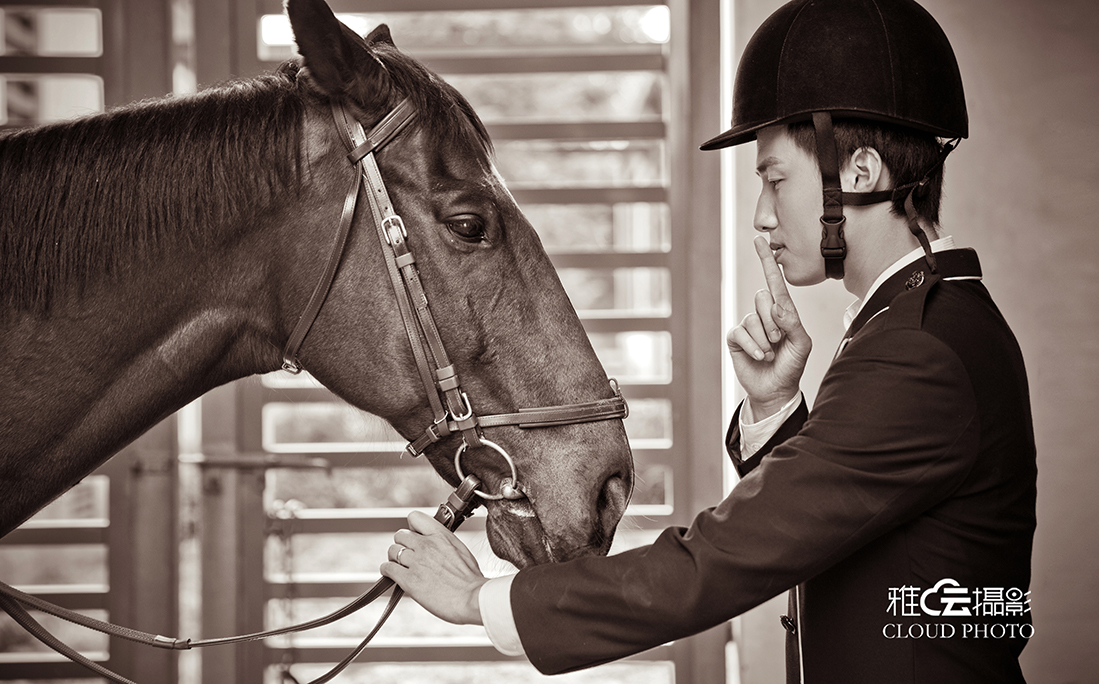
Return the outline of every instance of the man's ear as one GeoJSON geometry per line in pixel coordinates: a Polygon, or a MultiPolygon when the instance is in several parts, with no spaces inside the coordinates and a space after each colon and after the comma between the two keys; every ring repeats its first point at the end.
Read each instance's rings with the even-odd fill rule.
{"type": "Polygon", "coordinates": [[[891,180],[888,170],[883,163],[880,155],[876,149],[871,147],[863,147],[854,151],[840,173],[842,189],[847,192],[867,192],[890,189],[891,180]]]}
{"type": "MultiPolygon", "coordinates": [[[[329,97],[350,97],[356,104],[367,105],[363,98],[383,99],[388,89],[388,77],[383,67],[370,53],[367,41],[339,21],[324,0],[286,0],[286,9],[303,62],[313,83],[329,97]]],[[[388,28],[384,32],[388,38],[388,28]]]]}

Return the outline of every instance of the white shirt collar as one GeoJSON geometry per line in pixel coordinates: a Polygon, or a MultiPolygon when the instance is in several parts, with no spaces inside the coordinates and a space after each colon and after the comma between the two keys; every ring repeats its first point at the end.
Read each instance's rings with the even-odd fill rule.
{"type": "MultiPolygon", "coordinates": [[[[884,270],[873,283],[863,298],[855,300],[846,310],[844,314],[844,330],[848,329],[861,310],[864,304],[885,281],[908,264],[914,261],[924,253],[921,247],[915,249],[884,270]]],[[[955,248],[955,243],[953,237],[949,235],[930,243],[931,251],[936,252],[951,250],[955,248]]]]}

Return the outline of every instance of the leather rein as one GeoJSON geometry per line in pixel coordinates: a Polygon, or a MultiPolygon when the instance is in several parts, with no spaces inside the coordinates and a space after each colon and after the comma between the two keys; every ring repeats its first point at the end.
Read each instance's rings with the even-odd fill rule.
{"type": "MultiPolygon", "coordinates": [[[[371,588],[347,605],[327,615],[300,624],[245,635],[195,640],[161,636],[108,623],[56,605],[0,582],[0,607],[34,637],[61,655],[116,684],[137,684],[88,658],[54,636],[29,614],[27,608],[35,609],[100,633],[152,647],[171,650],[189,650],[195,648],[227,645],[253,641],[315,629],[340,620],[364,608],[393,587],[392,595],[373,628],[360,644],[328,672],[308,684],[325,684],[345,669],[362,653],[389,617],[404,594],[403,590],[387,577],[382,577],[371,588]]],[[[438,509],[434,518],[454,532],[479,503],[473,496],[481,482],[470,474],[438,509]]]]}
{"type": "MultiPolygon", "coordinates": [[[[478,503],[473,494],[485,499],[516,499],[525,497],[513,459],[501,446],[483,437],[482,429],[513,425],[523,429],[627,418],[628,407],[615,380],[610,381],[615,396],[583,403],[520,409],[513,413],[477,416],[447,355],[422,287],[403,221],[393,208],[374,154],[400,132],[417,113],[406,98],[368,133],[341,103],[332,102],[333,115],[344,142],[352,149],[347,158],[355,169],[354,178],[346,196],[336,238],[323,274],[285,346],[282,369],[295,374],[304,370],[297,356],[334,283],[336,272],[348,243],[358,199],[364,178],[372,215],[409,342],[434,416],[433,423],[405,447],[405,453],[418,458],[428,446],[458,431],[464,437],[453,459],[461,484],[438,509],[434,518],[453,531],[471,514],[478,503]],[[487,447],[505,459],[511,474],[501,480],[497,494],[483,492],[477,476],[463,474],[460,458],[468,448],[487,447]]],[[[99,632],[162,649],[180,650],[253,641],[312,629],[335,622],[363,608],[394,586],[390,599],[372,631],[341,663],[309,684],[323,684],[330,681],[360,655],[395,608],[404,592],[385,576],[369,590],[344,607],[328,615],[297,625],[240,636],[195,640],[154,635],[100,621],[60,607],[0,582],[0,607],[43,643],[71,660],[118,684],[136,684],[85,657],[53,636],[30,616],[26,608],[39,610],[99,632]]]]}

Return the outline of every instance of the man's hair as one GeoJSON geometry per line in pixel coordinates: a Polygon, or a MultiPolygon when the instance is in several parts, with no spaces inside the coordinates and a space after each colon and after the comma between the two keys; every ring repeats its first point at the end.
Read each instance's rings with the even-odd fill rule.
{"type": "MultiPolygon", "coordinates": [[[[848,161],[856,150],[866,147],[876,149],[889,173],[895,187],[919,181],[934,167],[924,192],[919,192],[913,197],[915,209],[920,219],[933,226],[939,224],[944,170],[939,161],[943,146],[933,134],[886,123],[859,119],[834,119],[834,133],[840,166],[848,161]]],[[[795,143],[816,160],[817,156],[814,126],[811,121],[789,123],[788,131],[795,143]]],[[[905,216],[904,202],[907,192],[892,202],[892,212],[901,217],[905,216]]]]}

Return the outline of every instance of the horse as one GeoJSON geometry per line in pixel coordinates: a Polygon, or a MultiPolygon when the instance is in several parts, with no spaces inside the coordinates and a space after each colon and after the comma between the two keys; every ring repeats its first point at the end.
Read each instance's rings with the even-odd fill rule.
{"type": "Polygon", "coordinates": [[[494,168],[491,140],[477,115],[460,93],[396,47],[384,23],[363,38],[340,22],[323,0],[288,0],[287,9],[301,56],[264,75],[233,81],[192,95],[145,100],[95,115],[8,133],[0,139],[0,535],[4,535],[165,417],[220,384],[298,364],[344,401],[386,419],[405,439],[422,441],[427,459],[446,481],[457,486],[465,470],[508,496],[486,497],[488,538],[495,554],[519,567],[607,552],[632,490],[632,462],[622,420],[546,420],[535,431],[501,419],[497,425],[465,415],[546,406],[573,408],[616,401],[613,390],[538,238],[494,168]],[[354,199],[371,191],[346,187],[361,173],[347,158],[349,145],[332,111],[369,129],[402,107],[413,116],[373,153],[414,256],[414,267],[451,365],[425,382],[411,338],[425,335],[405,328],[371,211],[354,210],[354,199]],[[318,278],[331,267],[331,285],[300,336],[302,310],[315,301],[318,278]],[[326,261],[337,224],[348,230],[344,252],[326,261]],[[431,385],[449,397],[445,416],[432,409],[431,385]],[[297,348],[285,359],[290,335],[298,335],[297,348]]]}

